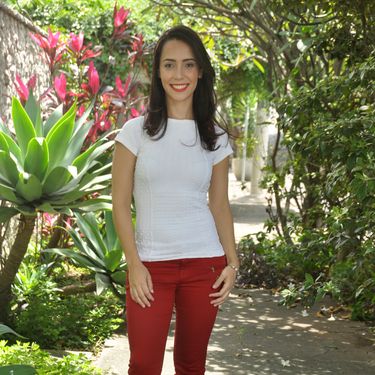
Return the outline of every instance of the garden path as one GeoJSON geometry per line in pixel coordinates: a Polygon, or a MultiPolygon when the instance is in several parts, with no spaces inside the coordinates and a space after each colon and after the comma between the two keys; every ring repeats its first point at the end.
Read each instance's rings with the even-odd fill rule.
{"type": "MultiPolygon", "coordinates": [[[[300,307],[288,309],[278,304],[278,297],[271,294],[268,290],[254,289],[235,289],[232,294],[230,300],[221,307],[210,342],[207,360],[207,375],[336,375],[375,375],[375,339],[365,324],[344,319],[338,314],[335,318],[322,314],[322,306],[329,306],[333,303],[326,299],[307,312],[300,307]]],[[[231,172],[229,193],[235,225],[236,242],[245,234],[257,232],[262,229],[264,220],[268,217],[265,211],[266,202],[264,196],[252,197],[249,193],[248,183],[243,191],[231,172]]],[[[94,363],[105,370],[107,375],[126,375],[129,353],[126,335],[115,335],[105,343],[104,349],[94,363]]],[[[170,335],[168,339],[162,375],[173,375],[173,334],[174,322],[172,322],[170,335]]]]}

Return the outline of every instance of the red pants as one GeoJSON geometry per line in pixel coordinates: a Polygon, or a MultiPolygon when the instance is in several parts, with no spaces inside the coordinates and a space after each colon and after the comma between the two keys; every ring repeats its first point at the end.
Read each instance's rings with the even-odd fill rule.
{"type": "Polygon", "coordinates": [[[176,313],[176,323],[174,347],[174,362],[176,375],[200,375],[205,373],[205,365],[208,343],[217,313],[218,308],[209,303],[213,299],[208,295],[215,291],[212,286],[226,264],[225,256],[220,257],[208,258],[181,259],[168,261],[143,262],[151,274],[154,291],[154,300],[149,307],[143,308],[131,299],[128,282],[127,286],[127,306],[126,310],[128,329],[128,336],[131,354],[128,375],[160,375],[162,370],[165,347],[174,305],[176,313]]]}

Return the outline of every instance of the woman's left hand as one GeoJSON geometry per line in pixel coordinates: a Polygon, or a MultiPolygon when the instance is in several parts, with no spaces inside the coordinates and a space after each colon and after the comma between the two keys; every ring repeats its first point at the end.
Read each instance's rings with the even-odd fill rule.
{"type": "Polygon", "coordinates": [[[213,285],[213,288],[216,289],[221,285],[222,285],[221,289],[217,292],[209,294],[209,298],[210,297],[216,298],[209,302],[216,307],[222,304],[229,296],[230,292],[233,288],[235,283],[237,273],[234,269],[229,266],[226,266],[219,277],[213,285]]]}

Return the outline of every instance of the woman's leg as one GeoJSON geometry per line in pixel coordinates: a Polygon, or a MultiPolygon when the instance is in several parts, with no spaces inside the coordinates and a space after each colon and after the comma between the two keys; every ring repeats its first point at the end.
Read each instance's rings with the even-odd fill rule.
{"type": "Polygon", "coordinates": [[[176,324],[174,354],[174,358],[176,375],[201,375],[205,373],[205,367],[207,348],[212,329],[214,324],[218,309],[211,304],[209,294],[213,292],[212,286],[226,264],[225,257],[216,257],[214,258],[208,258],[185,260],[181,268],[181,276],[176,292],[176,324]]]}
{"type": "Polygon", "coordinates": [[[150,272],[152,278],[154,291],[154,300],[149,307],[143,308],[132,300],[130,296],[129,287],[127,282],[127,301],[126,312],[128,328],[128,335],[130,351],[129,374],[134,375],[160,375],[162,370],[166,341],[170,324],[175,295],[176,278],[178,274],[176,271],[176,265],[170,261],[166,262],[143,262],[150,272]]]}

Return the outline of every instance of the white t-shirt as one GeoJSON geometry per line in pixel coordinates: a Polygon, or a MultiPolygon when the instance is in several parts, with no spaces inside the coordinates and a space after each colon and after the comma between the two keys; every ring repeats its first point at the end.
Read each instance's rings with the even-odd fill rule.
{"type": "MultiPolygon", "coordinates": [[[[207,197],[213,166],[222,160],[233,152],[226,133],[218,137],[216,145],[221,145],[216,151],[210,151],[203,149],[200,143],[198,129],[194,120],[168,119],[166,132],[162,138],[156,141],[151,139],[143,129],[144,116],[127,121],[115,139],[137,156],[134,175],[134,186],[133,193],[137,215],[135,235],[137,250],[142,261],[153,261],[192,258],[212,257],[224,255],[224,251],[219,239],[214,220],[208,205],[207,197]]],[[[220,135],[223,131],[217,126],[215,131],[220,135]]]]}

